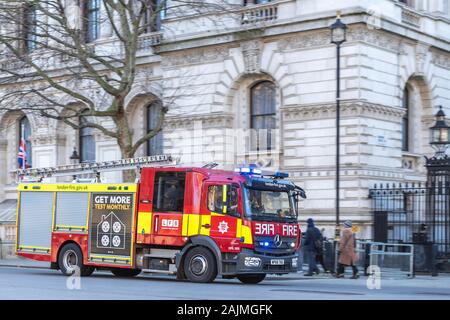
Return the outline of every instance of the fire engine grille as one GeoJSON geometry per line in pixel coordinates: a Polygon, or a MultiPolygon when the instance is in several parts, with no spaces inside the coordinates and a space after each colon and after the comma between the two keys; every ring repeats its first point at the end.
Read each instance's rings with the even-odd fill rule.
{"type": "Polygon", "coordinates": [[[264,264],[263,269],[263,271],[268,272],[284,272],[288,270],[287,268],[290,268],[290,265],[276,265],[264,264]]]}
{"type": "Polygon", "coordinates": [[[291,254],[295,252],[295,245],[293,248],[291,245],[292,243],[296,244],[296,238],[290,237],[279,237],[279,241],[277,243],[275,237],[271,236],[272,237],[264,236],[255,236],[254,241],[255,251],[267,255],[271,255],[278,256],[282,255],[291,254]]]}

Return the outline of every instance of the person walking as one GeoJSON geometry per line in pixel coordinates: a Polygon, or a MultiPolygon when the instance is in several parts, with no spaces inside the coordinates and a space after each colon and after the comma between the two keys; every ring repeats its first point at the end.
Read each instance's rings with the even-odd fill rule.
{"type": "Polygon", "coordinates": [[[304,247],[305,251],[304,251],[307,257],[309,267],[308,272],[304,276],[311,276],[315,273],[318,274],[320,273],[316,263],[316,257],[321,241],[321,233],[319,229],[314,225],[314,221],[311,217],[307,221],[307,228],[305,236],[304,247]]]}
{"type": "Polygon", "coordinates": [[[357,258],[355,250],[355,243],[356,241],[355,236],[352,230],[352,221],[348,220],[344,222],[344,227],[341,238],[339,244],[339,253],[338,268],[336,276],[338,278],[344,278],[345,266],[351,266],[353,273],[352,279],[355,279],[359,278],[358,268],[355,265],[357,258]]]}

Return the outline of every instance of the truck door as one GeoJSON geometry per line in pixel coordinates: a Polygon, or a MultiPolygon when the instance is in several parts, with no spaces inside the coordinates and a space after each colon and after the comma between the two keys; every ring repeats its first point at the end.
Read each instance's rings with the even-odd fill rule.
{"type": "Polygon", "coordinates": [[[164,245],[179,245],[182,241],[182,228],[184,204],[186,176],[186,172],[172,171],[156,171],[154,179],[153,204],[152,227],[153,243],[164,245]]]}
{"type": "Polygon", "coordinates": [[[240,238],[240,232],[242,222],[241,217],[242,208],[240,204],[240,192],[238,184],[225,184],[209,183],[204,186],[204,193],[205,197],[203,204],[206,208],[204,210],[210,212],[210,236],[215,239],[223,251],[237,251],[241,249],[238,246],[238,238],[240,238]]]}

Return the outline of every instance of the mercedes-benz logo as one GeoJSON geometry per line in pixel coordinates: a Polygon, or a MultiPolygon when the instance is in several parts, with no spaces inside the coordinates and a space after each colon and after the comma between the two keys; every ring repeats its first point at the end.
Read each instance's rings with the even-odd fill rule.
{"type": "Polygon", "coordinates": [[[280,236],[278,233],[276,236],[275,234],[274,240],[273,242],[276,247],[280,247],[282,245],[283,241],[282,241],[280,236]]]}

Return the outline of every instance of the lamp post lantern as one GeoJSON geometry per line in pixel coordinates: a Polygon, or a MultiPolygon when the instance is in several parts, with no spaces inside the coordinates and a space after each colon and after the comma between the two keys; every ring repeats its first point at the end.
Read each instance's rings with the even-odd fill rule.
{"type": "Polygon", "coordinates": [[[336,215],[335,219],[336,224],[335,237],[339,239],[340,231],[339,233],[340,213],[340,49],[342,44],[346,42],[347,30],[347,25],[341,21],[341,17],[340,11],[338,11],[336,21],[330,26],[331,34],[331,43],[335,44],[337,52],[336,56],[337,60],[336,69],[336,133],[336,206],[336,215]]]}
{"type": "Polygon", "coordinates": [[[442,106],[439,106],[439,110],[435,116],[436,121],[434,125],[430,129],[430,144],[436,151],[435,157],[438,158],[444,157],[447,149],[450,144],[450,128],[446,122],[446,117],[444,111],[442,110],[442,106]]]}
{"type": "Polygon", "coordinates": [[[72,155],[70,156],[70,160],[71,164],[77,164],[79,162],[80,158],[80,156],[78,155],[76,147],[74,147],[72,155]]]}

